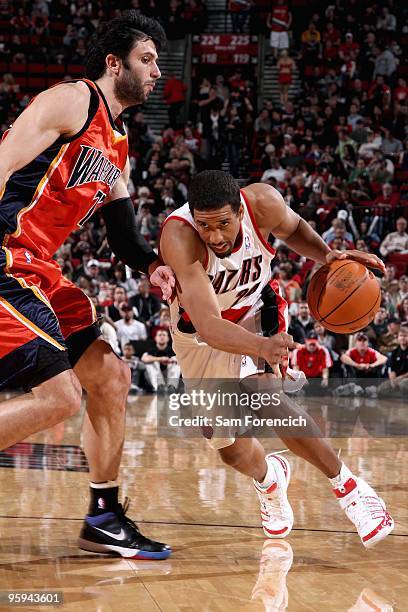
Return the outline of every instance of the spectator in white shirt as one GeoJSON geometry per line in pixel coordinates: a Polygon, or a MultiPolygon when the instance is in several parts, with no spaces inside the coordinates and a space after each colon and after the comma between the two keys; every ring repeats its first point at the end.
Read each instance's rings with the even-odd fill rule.
{"type": "Polygon", "coordinates": [[[284,179],[286,174],[286,170],[281,166],[279,161],[276,157],[271,160],[271,167],[265,170],[261,178],[261,182],[267,182],[271,177],[275,178],[277,182],[282,182],[284,179]]]}
{"type": "Polygon", "coordinates": [[[120,354],[120,351],[115,324],[105,315],[103,307],[97,305],[96,309],[100,328],[101,329],[102,337],[111,347],[115,353],[120,354]]]}
{"type": "Polygon", "coordinates": [[[395,31],[397,26],[397,20],[395,15],[391,14],[388,7],[382,7],[381,11],[382,13],[381,17],[378,18],[377,23],[377,29],[387,31],[395,31]]]}
{"type": "Polygon", "coordinates": [[[385,257],[392,253],[408,253],[408,233],[406,232],[407,226],[407,220],[403,217],[399,217],[396,222],[396,231],[389,233],[383,241],[380,246],[380,251],[381,255],[385,257]]]}
{"type": "Polygon", "coordinates": [[[146,328],[144,324],[134,319],[134,313],[132,307],[127,304],[123,304],[120,308],[121,319],[115,323],[118,338],[122,351],[124,347],[128,342],[134,341],[147,340],[147,335],[146,328]]]}

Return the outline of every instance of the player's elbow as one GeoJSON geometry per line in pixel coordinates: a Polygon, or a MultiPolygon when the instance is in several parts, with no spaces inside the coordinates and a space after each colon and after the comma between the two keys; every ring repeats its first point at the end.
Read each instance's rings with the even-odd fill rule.
{"type": "Polygon", "coordinates": [[[202,339],[207,344],[211,346],[212,346],[213,340],[213,332],[212,334],[211,329],[208,325],[200,323],[195,326],[195,328],[197,333],[202,339]]]}
{"type": "Polygon", "coordinates": [[[210,318],[205,318],[195,323],[194,326],[198,334],[204,341],[204,342],[210,346],[213,346],[217,344],[217,332],[214,328],[214,325],[210,318]]]}

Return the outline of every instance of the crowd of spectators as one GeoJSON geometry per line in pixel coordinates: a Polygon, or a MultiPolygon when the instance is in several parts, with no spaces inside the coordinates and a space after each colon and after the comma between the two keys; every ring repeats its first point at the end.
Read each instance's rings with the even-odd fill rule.
{"type": "MultiPolygon", "coordinates": [[[[233,175],[268,183],[280,191],[287,204],[307,220],[332,248],[373,251],[387,261],[387,275],[382,279],[383,303],[373,323],[364,333],[368,340],[354,338],[356,349],[342,336],[333,336],[312,320],[305,301],[307,285],[316,267],[276,241],[277,255],[272,268],[290,308],[290,331],[305,347],[293,356],[293,366],[317,371],[325,387],[332,376],[363,373],[359,356],[370,354],[370,374],[389,376],[394,389],[407,370],[405,337],[408,321],[407,143],[408,92],[401,49],[404,32],[404,10],[393,1],[362,3],[336,0],[324,10],[310,14],[309,26],[282,0],[277,0],[262,27],[271,29],[275,21],[286,20],[285,36],[275,36],[272,51],[281,70],[300,72],[301,92],[291,99],[289,83],[279,101],[264,99],[258,108],[256,76],[238,67],[199,74],[185,122],[180,122],[179,115],[185,89],[178,83],[179,100],[175,92],[174,75],[164,75],[168,80],[169,124],[158,136],[147,123],[141,107],[124,115],[129,135],[131,172],[129,191],[134,202],[138,226],[144,237],[156,248],[161,226],[168,214],[186,201],[190,176],[205,168],[219,168],[226,161],[233,175]]],[[[65,275],[79,285],[96,305],[105,339],[132,365],[134,391],[142,387],[160,392],[168,379],[179,378],[171,349],[168,309],[146,279],[113,260],[102,218],[97,213],[60,248],[56,257],[65,275]]],[[[102,17],[109,18],[130,7],[161,19],[170,39],[187,32],[201,32],[207,22],[207,11],[203,0],[170,0],[166,9],[156,0],[129,0],[115,3],[87,0],[36,0],[0,3],[0,19],[7,20],[9,35],[0,34],[0,63],[50,62],[81,67],[88,39],[102,17]]],[[[30,101],[14,73],[4,75],[0,87],[0,121],[3,131],[30,101]]],[[[229,3],[237,32],[248,27],[250,14],[261,2],[229,3]]]]}

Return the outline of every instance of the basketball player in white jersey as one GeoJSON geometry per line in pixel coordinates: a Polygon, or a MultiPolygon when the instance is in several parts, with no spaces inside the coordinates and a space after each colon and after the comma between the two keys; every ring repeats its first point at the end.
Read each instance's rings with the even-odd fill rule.
{"type": "MultiPolygon", "coordinates": [[[[160,250],[163,261],[172,268],[176,276],[177,295],[171,306],[173,346],[185,380],[238,379],[256,375],[264,380],[274,375],[263,373],[266,361],[276,374],[288,351],[297,345],[285,330],[285,303],[270,285],[270,264],[275,252],[268,243],[270,233],[298,253],[323,264],[337,259],[349,257],[384,271],[384,263],[374,255],[367,256],[357,251],[332,251],[312,228],[286,205],[279,192],[266,184],[253,184],[241,190],[232,176],[220,171],[206,171],[197,175],[190,184],[189,202],[167,217],[161,237],[160,250]]],[[[327,477],[340,504],[356,528],[365,547],[373,546],[392,531],[394,524],[383,502],[368,484],[354,475],[339,459],[330,444],[321,437],[291,437],[278,430],[278,435],[289,449],[315,466],[327,477]]],[[[256,438],[220,438],[210,434],[207,438],[211,446],[219,452],[223,461],[245,475],[252,477],[260,500],[262,525],[267,537],[284,538],[292,529],[293,513],[287,497],[290,469],[288,461],[281,455],[267,454],[256,438]]],[[[303,415],[311,432],[317,430],[313,421],[282,393],[283,409],[292,414],[303,415]]]]}

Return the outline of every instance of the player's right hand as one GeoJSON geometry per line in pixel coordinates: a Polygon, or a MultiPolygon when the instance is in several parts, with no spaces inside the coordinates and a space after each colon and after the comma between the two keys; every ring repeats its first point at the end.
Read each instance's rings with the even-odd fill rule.
{"type": "Polygon", "coordinates": [[[280,332],[268,338],[264,338],[263,349],[261,357],[262,357],[270,364],[275,364],[280,363],[285,359],[287,359],[287,354],[288,350],[293,350],[302,346],[294,341],[292,336],[284,332],[280,332]]]}

